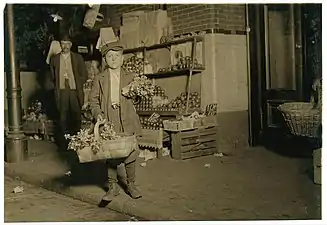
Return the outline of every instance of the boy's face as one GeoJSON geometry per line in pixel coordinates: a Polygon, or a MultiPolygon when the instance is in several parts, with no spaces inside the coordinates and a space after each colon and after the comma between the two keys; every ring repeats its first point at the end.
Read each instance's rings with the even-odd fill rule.
{"type": "Polygon", "coordinates": [[[117,51],[109,50],[105,57],[106,62],[111,69],[116,69],[122,66],[123,64],[123,52],[121,51],[117,51]]]}

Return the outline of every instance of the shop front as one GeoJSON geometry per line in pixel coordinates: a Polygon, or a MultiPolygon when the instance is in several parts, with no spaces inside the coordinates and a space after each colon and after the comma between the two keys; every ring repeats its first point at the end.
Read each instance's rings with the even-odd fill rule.
{"type": "Polygon", "coordinates": [[[135,74],[144,75],[153,85],[153,93],[150,97],[140,96],[134,106],[140,118],[144,134],[139,141],[141,147],[162,151],[165,147],[176,152],[170,154],[177,159],[187,158],[216,153],[229,154],[245,147],[259,145],[266,136],[271,137],[283,125],[283,119],[277,108],[280,104],[292,101],[303,101],[308,99],[311,79],[307,74],[305,49],[306,43],[303,26],[304,6],[291,4],[281,5],[201,4],[195,5],[102,5],[95,10],[93,26],[84,27],[74,36],[74,51],[82,54],[87,65],[91,66],[90,61],[95,60],[103,64],[99,51],[100,45],[118,38],[124,45],[124,69],[135,74]]]}
{"type": "Polygon", "coordinates": [[[312,49],[319,45],[319,21],[315,22],[319,14],[319,5],[293,4],[260,4],[248,6],[248,20],[251,31],[249,34],[249,65],[250,85],[249,83],[250,95],[250,140],[250,145],[280,143],[292,136],[289,131],[282,114],[278,108],[281,104],[296,102],[309,102],[311,97],[316,95],[311,85],[318,76],[320,72],[314,69],[320,67],[321,61],[316,61],[318,55],[321,50],[312,49]]]}

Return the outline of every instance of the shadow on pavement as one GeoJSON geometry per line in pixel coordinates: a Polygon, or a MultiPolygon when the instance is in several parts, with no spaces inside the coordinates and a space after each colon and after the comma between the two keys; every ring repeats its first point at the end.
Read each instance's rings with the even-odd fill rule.
{"type": "Polygon", "coordinates": [[[270,130],[265,133],[263,137],[263,143],[266,149],[282,156],[293,158],[312,158],[312,151],[319,146],[318,140],[310,138],[302,137],[297,137],[290,134],[282,130],[270,130]]]}
{"type": "Polygon", "coordinates": [[[318,148],[321,148],[321,139],[296,136],[292,135],[288,130],[282,129],[271,129],[264,134],[263,139],[263,144],[266,149],[279,155],[290,158],[299,158],[303,159],[299,165],[300,173],[305,174],[313,181],[314,180],[313,175],[313,151],[318,148]]]}
{"type": "MultiPolygon", "coordinates": [[[[65,187],[78,186],[91,185],[95,185],[103,189],[105,192],[108,191],[107,182],[108,176],[108,172],[105,161],[98,161],[87,163],[80,163],[77,155],[74,151],[60,152],[59,150],[57,155],[63,163],[67,165],[70,169],[66,172],[70,173],[57,178],[56,177],[54,181],[62,183],[65,187]]],[[[123,166],[118,166],[118,183],[124,191],[126,188],[126,174],[123,166]]]]}
{"type": "Polygon", "coordinates": [[[88,163],[79,163],[78,157],[76,153],[72,151],[63,152],[58,150],[57,154],[58,158],[62,161],[62,163],[67,165],[68,168],[67,173],[62,176],[53,179],[54,182],[62,183],[65,187],[78,186],[91,185],[95,185],[104,189],[104,187],[107,177],[107,172],[105,163],[101,161],[94,162],[88,163]]]}

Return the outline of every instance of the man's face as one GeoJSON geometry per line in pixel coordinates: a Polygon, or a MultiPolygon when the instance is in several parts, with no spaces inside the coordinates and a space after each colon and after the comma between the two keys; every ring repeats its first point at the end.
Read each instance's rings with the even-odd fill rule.
{"type": "Polygon", "coordinates": [[[123,64],[123,56],[122,51],[117,51],[109,50],[105,57],[105,59],[110,69],[116,69],[122,66],[123,64]]]}
{"type": "Polygon", "coordinates": [[[66,53],[70,52],[70,50],[72,46],[72,42],[70,41],[62,41],[60,42],[61,46],[63,52],[66,53]]]}

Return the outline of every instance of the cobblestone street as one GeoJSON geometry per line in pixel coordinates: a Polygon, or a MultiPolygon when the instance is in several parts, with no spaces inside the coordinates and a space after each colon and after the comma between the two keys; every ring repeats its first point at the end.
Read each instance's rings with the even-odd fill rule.
{"type": "Polygon", "coordinates": [[[4,204],[4,222],[58,222],[99,221],[126,221],[130,220],[130,217],[110,210],[105,208],[104,209],[76,200],[70,198],[38,187],[33,186],[24,182],[5,177],[4,204]],[[18,186],[23,187],[23,192],[17,193],[13,193],[13,189],[18,186]]]}

